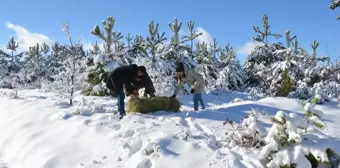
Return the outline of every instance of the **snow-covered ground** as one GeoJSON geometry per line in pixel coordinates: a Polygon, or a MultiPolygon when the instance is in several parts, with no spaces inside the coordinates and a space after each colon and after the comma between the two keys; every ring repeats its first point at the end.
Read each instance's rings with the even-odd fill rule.
{"type": "MultiPolygon", "coordinates": [[[[197,168],[244,167],[264,167],[259,158],[259,150],[249,150],[239,147],[229,147],[224,144],[226,132],[230,131],[230,126],[224,126],[223,122],[227,119],[239,122],[254,108],[263,112],[258,117],[259,122],[258,127],[261,134],[266,135],[268,130],[272,126],[271,119],[279,110],[303,116],[303,106],[301,100],[282,98],[266,98],[255,101],[250,100],[247,94],[234,92],[225,93],[218,96],[209,94],[203,96],[208,109],[197,112],[192,111],[192,103],[191,96],[184,96],[180,99],[183,105],[180,113],[159,112],[154,114],[128,114],[121,122],[113,112],[116,111],[116,100],[108,97],[85,97],[78,95],[75,102],[77,106],[69,107],[66,100],[61,99],[56,94],[34,90],[19,91],[19,99],[13,99],[8,97],[10,90],[0,90],[0,166],[11,168],[88,168],[111,167],[138,168],[189,168],[193,167],[197,168]]],[[[331,102],[324,105],[317,105],[316,108],[324,112],[324,120],[326,127],[323,132],[329,135],[329,143],[336,152],[340,154],[340,133],[338,129],[340,125],[340,106],[335,102],[331,102]]]]}

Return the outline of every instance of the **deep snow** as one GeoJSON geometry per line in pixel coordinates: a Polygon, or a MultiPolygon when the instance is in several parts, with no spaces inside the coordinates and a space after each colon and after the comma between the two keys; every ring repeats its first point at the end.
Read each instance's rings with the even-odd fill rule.
{"type": "MultiPolygon", "coordinates": [[[[61,99],[54,93],[31,90],[19,91],[19,99],[9,99],[10,90],[1,89],[0,94],[0,166],[12,168],[90,168],[109,167],[146,168],[187,167],[204,168],[209,167],[213,168],[226,167],[264,167],[258,158],[259,150],[248,150],[238,147],[228,147],[222,144],[226,134],[231,128],[222,124],[227,118],[237,122],[241,121],[253,108],[265,112],[258,118],[261,134],[265,135],[272,124],[270,118],[279,110],[303,116],[303,106],[301,100],[284,98],[264,98],[253,102],[246,93],[230,92],[219,95],[207,94],[203,96],[208,109],[197,112],[193,112],[191,96],[184,96],[180,99],[183,105],[180,113],[159,112],[154,114],[129,114],[123,120],[119,121],[113,112],[116,111],[116,100],[108,97],[85,97],[78,95],[75,99],[75,106],[69,107],[66,100],[61,99]]],[[[331,102],[324,105],[317,105],[316,109],[323,111],[326,125],[324,132],[330,136],[329,141],[335,150],[340,154],[340,133],[337,129],[340,125],[340,106],[335,102],[331,102]]]]}

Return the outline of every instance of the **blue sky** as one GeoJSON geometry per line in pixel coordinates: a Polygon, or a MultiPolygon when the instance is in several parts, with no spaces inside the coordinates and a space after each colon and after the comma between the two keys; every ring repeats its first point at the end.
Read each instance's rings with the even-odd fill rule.
{"type": "MultiPolygon", "coordinates": [[[[36,42],[45,41],[49,42],[54,41],[66,42],[66,38],[61,29],[61,21],[67,20],[71,27],[72,37],[76,40],[82,37],[87,44],[100,40],[89,33],[95,24],[101,24],[101,21],[110,15],[117,19],[115,29],[121,31],[125,36],[127,33],[147,35],[147,24],[152,20],[160,24],[160,30],[165,32],[170,36],[170,30],[167,23],[172,22],[175,17],[184,22],[182,31],[187,33],[186,22],[190,20],[195,21],[196,27],[205,32],[205,36],[199,40],[211,40],[211,38],[216,38],[220,44],[225,46],[228,41],[238,52],[239,59],[244,60],[248,51],[254,46],[252,38],[255,34],[252,29],[252,25],[261,25],[261,19],[264,13],[268,13],[272,31],[284,35],[285,30],[290,29],[292,35],[297,35],[301,46],[310,51],[309,43],[317,39],[320,43],[318,53],[322,55],[329,53],[333,60],[340,57],[340,21],[335,20],[340,10],[333,11],[328,8],[329,4],[329,0],[289,0],[281,1],[265,0],[259,1],[249,0],[245,1],[235,0],[221,0],[197,1],[188,0],[184,1],[176,0],[166,1],[144,0],[102,0],[98,1],[92,0],[16,0],[2,2],[0,13],[0,46],[2,46],[13,36],[23,44],[23,49],[36,42]]],[[[284,42],[284,37],[278,41],[284,42]]],[[[273,42],[274,38],[269,41],[273,42]]]]}

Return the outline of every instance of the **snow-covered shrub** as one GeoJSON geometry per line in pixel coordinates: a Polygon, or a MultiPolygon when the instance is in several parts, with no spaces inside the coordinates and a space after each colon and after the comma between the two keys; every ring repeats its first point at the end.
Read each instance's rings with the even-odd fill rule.
{"type": "Polygon", "coordinates": [[[218,87],[227,88],[231,90],[242,90],[244,85],[244,75],[242,71],[242,68],[238,60],[236,60],[236,56],[231,47],[228,45],[225,52],[222,52],[225,56],[224,62],[226,66],[220,71],[218,79],[216,81],[216,86],[218,87]]]}
{"type": "MultiPolygon", "coordinates": [[[[292,60],[284,60],[286,61],[278,62],[274,63],[271,68],[272,74],[267,78],[271,83],[270,87],[268,90],[267,94],[277,96],[286,96],[296,87],[297,81],[301,80],[303,77],[303,67],[298,63],[292,60]]],[[[290,52],[289,48],[288,50],[283,50],[283,52],[290,52]]]]}
{"type": "Polygon", "coordinates": [[[224,123],[224,125],[229,124],[232,128],[231,132],[226,133],[226,140],[229,144],[229,146],[233,147],[238,146],[250,148],[258,148],[264,145],[264,141],[263,141],[258,129],[256,113],[252,112],[254,113],[249,113],[243,120],[243,121],[239,124],[227,119],[224,123]]]}
{"type": "Polygon", "coordinates": [[[306,104],[305,108],[307,112],[314,116],[303,118],[294,113],[290,113],[289,115],[282,111],[278,111],[273,118],[273,124],[266,137],[265,138],[266,145],[262,148],[260,153],[262,158],[266,158],[269,162],[265,165],[270,168],[283,167],[316,167],[321,164],[325,163],[338,166],[339,162],[340,161],[333,158],[338,158],[337,154],[330,152],[332,146],[321,137],[328,136],[319,132],[314,132],[308,123],[313,122],[316,126],[324,128],[323,122],[317,116],[322,116],[322,112],[315,110],[313,104],[306,104]]]}
{"type": "MultiPolygon", "coordinates": [[[[323,82],[318,82],[320,83],[315,83],[312,89],[313,89],[314,95],[314,97],[312,101],[317,104],[323,104],[325,101],[328,102],[330,101],[327,93],[327,84],[323,82]]],[[[328,90],[328,92],[331,92],[331,90],[328,90]]]]}
{"type": "Polygon", "coordinates": [[[307,83],[300,80],[299,82],[298,80],[298,86],[295,91],[291,92],[288,96],[290,98],[295,98],[302,99],[306,100],[311,98],[313,95],[312,89],[309,87],[308,87],[307,83]]]}
{"type": "Polygon", "coordinates": [[[248,98],[254,101],[259,99],[259,98],[263,96],[263,95],[260,90],[260,89],[256,87],[251,87],[253,88],[249,88],[249,94],[248,98]]]}
{"type": "Polygon", "coordinates": [[[270,44],[272,45],[263,46],[259,46],[255,47],[255,48],[248,57],[244,66],[245,73],[247,77],[246,81],[248,85],[253,86],[260,86],[264,84],[263,83],[267,82],[267,77],[271,75],[272,71],[268,71],[272,65],[274,63],[278,61],[283,61],[284,59],[284,53],[280,53],[274,52],[278,50],[282,50],[285,48],[280,44],[270,44]]]}

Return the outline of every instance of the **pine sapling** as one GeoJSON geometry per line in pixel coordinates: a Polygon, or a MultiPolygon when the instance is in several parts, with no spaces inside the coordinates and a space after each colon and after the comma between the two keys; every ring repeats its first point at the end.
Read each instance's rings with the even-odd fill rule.
{"type": "Polygon", "coordinates": [[[292,41],[297,38],[296,37],[296,36],[291,37],[290,34],[290,30],[287,30],[285,33],[287,47],[288,51],[287,50],[286,60],[290,60],[291,58],[291,49],[290,51],[292,41]]]}
{"type": "Polygon", "coordinates": [[[90,53],[93,55],[97,55],[100,54],[100,48],[97,42],[97,40],[95,44],[92,44],[92,49],[90,49],[90,53]]]}
{"type": "Polygon", "coordinates": [[[218,45],[218,43],[215,37],[213,40],[213,43],[208,45],[210,46],[209,49],[210,47],[210,52],[214,58],[215,56],[216,58],[216,54],[220,51],[221,51],[221,49],[218,45]]]}
{"type": "Polygon", "coordinates": [[[66,65],[66,71],[65,75],[69,75],[65,77],[65,76],[62,78],[68,78],[64,80],[70,82],[66,84],[70,85],[67,87],[70,87],[69,94],[70,94],[69,99],[69,103],[71,107],[73,104],[73,98],[75,90],[75,86],[80,84],[78,83],[76,83],[76,78],[78,78],[80,77],[75,75],[79,75],[81,74],[77,74],[77,65],[80,58],[81,60],[82,56],[80,55],[85,53],[79,52],[79,46],[78,48],[73,44],[71,36],[69,24],[67,22],[63,22],[62,27],[63,25],[63,31],[68,38],[70,45],[71,46],[67,48],[69,55],[69,56],[68,60],[65,61],[66,65]]]}
{"type": "Polygon", "coordinates": [[[283,78],[282,76],[283,79],[281,83],[280,92],[279,90],[280,96],[286,96],[284,97],[288,96],[288,95],[292,90],[292,81],[289,75],[289,71],[287,70],[285,70],[283,74],[283,78]]]}
{"type": "Polygon", "coordinates": [[[164,41],[166,40],[165,33],[159,34],[159,33],[158,29],[159,25],[157,22],[156,26],[153,21],[151,21],[148,26],[148,29],[149,35],[146,39],[147,44],[146,47],[151,53],[153,59],[152,60],[154,63],[156,60],[156,56],[157,50],[160,44],[164,41]]]}
{"type": "Polygon", "coordinates": [[[319,45],[319,42],[315,40],[314,39],[313,43],[310,43],[310,47],[311,46],[313,50],[312,58],[311,62],[312,60],[311,65],[313,67],[315,67],[317,63],[316,52],[317,49],[319,45]]]}
{"type": "Polygon", "coordinates": [[[136,35],[136,36],[133,40],[132,45],[132,49],[133,47],[132,51],[134,55],[134,57],[135,57],[142,54],[143,56],[147,56],[146,48],[147,48],[146,42],[142,35],[136,35]]]}
{"type": "Polygon", "coordinates": [[[38,88],[41,89],[41,80],[43,73],[43,61],[42,52],[39,44],[38,42],[35,46],[29,47],[28,57],[26,59],[28,60],[30,65],[31,65],[31,69],[29,71],[33,72],[30,75],[36,78],[37,84],[38,84],[38,88]]]}
{"type": "Polygon", "coordinates": [[[253,30],[257,33],[259,34],[257,35],[255,35],[257,36],[253,38],[255,41],[263,43],[267,46],[268,44],[268,36],[272,36],[277,39],[281,37],[281,35],[274,33],[271,32],[267,14],[264,14],[263,18],[262,16],[262,25],[264,29],[262,32],[258,26],[253,26],[253,30]]]}
{"type": "MultiPolygon", "coordinates": [[[[194,24],[196,24],[192,21],[189,21],[187,24],[189,31],[189,36],[185,36],[183,37],[189,40],[190,40],[190,45],[191,53],[194,53],[193,52],[194,42],[194,40],[203,34],[202,32],[198,32],[198,34],[194,29],[194,24]]],[[[192,58],[195,56],[192,54],[192,58]]]]}
{"type": "Polygon", "coordinates": [[[15,41],[13,37],[12,37],[6,46],[7,49],[10,50],[11,50],[11,54],[12,58],[11,62],[13,63],[14,61],[14,52],[18,50],[17,49],[19,46],[19,44],[15,41]]]}
{"type": "Polygon", "coordinates": [[[117,32],[113,31],[113,28],[115,24],[115,20],[112,16],[108,16],[107,19],[107,21],[102,21],[102,22],[105,32],[104,34],[104,31],[100,29],[98,25],[95,25],[95,26],[91,32],[91,33],[104,41],[105,43],[104,47],[105,51],[105,52],[109,58],[113,59],[112,56],[113,51],[112,46],[114,43],[115,45],[119,44],[119,42],[123,37],[120,32],[117,32]]]}
{"type": "Polygon", "coordinates": [[[169,23],[169,26],[173,34],[171,38],[171,45],[174,50],[176,57],[176,59],[183,60],[181,52],[184,50],[189,51],[190,51],[190,48],[186,47],[184,43],[189,39],[185,38],[186,37],[181,38],[180,33],[179,34],[182,24],[183,23],[176,18],[174,20],[174,23],[169,23]]]}
{"type": "Polygon", "coordinates": [[[45,41],[41,46],[41,50],[40,48],[41,52],[45,55],[43,56],[48,56],[46,55],[50,52],[50,48],[48,44],[47,45],[45,41]]]}
{"type": "Polygon", "coordinates": [[[127,36],[125,39],[127,40],[128,48],[132,47],[131,46],[131,45],[133,38],[130,34],[129,32],[127,36]]]}

